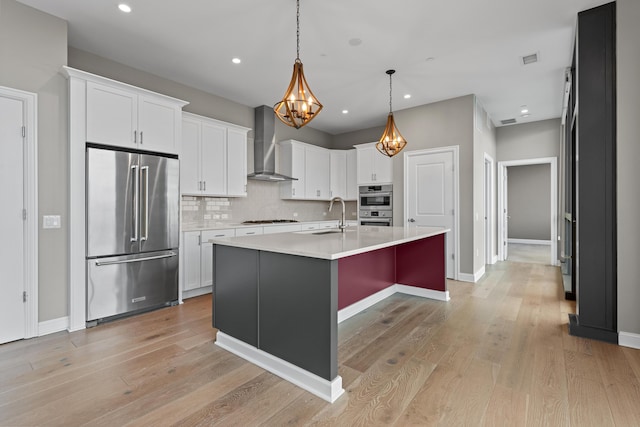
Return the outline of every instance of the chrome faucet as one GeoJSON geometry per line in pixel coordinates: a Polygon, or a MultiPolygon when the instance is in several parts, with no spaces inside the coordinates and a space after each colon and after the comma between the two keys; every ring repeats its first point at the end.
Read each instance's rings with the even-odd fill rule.
{"type": "Polygon", "coordinates": [[[331,199],[330,204],[328,210],[330,212],[332,208],[334,201],[338,201],[341,202],[342,206],[341,219],[338,227],[343,233],[346,228],[347,227],[345,221],[345,205],[344,200],[340,197],[335,197],[331,199]]]}

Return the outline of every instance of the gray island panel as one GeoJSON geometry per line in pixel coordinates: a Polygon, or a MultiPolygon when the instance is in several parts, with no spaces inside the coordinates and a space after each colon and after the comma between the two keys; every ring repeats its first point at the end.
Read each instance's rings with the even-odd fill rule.
{"type": "Polygon", "coordinates": [[[260,251],[259,318],[259,331],[260,349],[313,373],[327,380],[333,380],[337,375],[337,316],[338,294],[338,265],[335,261],[260,251]]]}

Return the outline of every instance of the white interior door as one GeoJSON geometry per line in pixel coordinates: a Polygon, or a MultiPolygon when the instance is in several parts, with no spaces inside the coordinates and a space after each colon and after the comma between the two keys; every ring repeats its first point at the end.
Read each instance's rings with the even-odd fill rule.
{"type": "Polygon", "coordinates": [[[446,236],[446,250],[447,278],[455,278],[455,238],[456,234],[454,210],[455,205],[454,174],[454,155],[452,151],[438,152],[412,155],[408,157],[407,169],[406,204],[407,208],[406,217],[408,221],[407,226],[432,226],[445,227],[451,230],[446,236]]]}
{"type": "Polygon", "coordinates": [[[502,181],[503,179],[503,207],[504,211],[503,220],[503,226],[502,228],[503,234],[501,237],[501,242],[503,249],[503,260],[508,260],[508,221],[509,217],[508,210],[508,178],[507,167],[504,167],[502,181]]]}
{"type": "Polygon", "coordinates": [[[26,328],[25,305],[23,301],[23,293],[25,289],[25,222],[23,218],[24,200],[24,179],[25,145],[23,139],[24,113],[24,101],[0,96],[0,141],[2,152],[0,159],[0,184],[3,207],[0,211],[0,233],[2,240],[0,247],[0,344],[26,337],[26,328]]]}

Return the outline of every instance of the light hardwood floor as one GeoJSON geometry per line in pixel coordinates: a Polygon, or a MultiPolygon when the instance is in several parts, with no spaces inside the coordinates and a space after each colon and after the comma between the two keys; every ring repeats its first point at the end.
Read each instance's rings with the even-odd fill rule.
{"type": "Polygon", "coordinates": [[[0,426],[29,425],[63,426],[184,425],[264,426],[305,425],[364,426],[382,425],[505,426],[531,425],[566,426],[640,426],[640,351],[595,341],[572,337],[567,334],[567,313],[575,311],[573,303],[564,301],[559,268],[544,265],[504,262],[490,267],[480,283],[449,282],[452,301],[445,303],[396,294],[339,326],[339,370],[346,393],[332,405],[215,346],[211,319],[211,296],[193,298],[184,304],[70,334],[62,333],[0,346],[0,426]]]}

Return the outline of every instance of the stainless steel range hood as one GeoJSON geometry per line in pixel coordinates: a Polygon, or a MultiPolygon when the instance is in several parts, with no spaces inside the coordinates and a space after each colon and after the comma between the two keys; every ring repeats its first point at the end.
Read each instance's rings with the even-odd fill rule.
{"type": "Polygon", "coordinates": [[[248,179],[275,182],[297,180],[297,178],[289,177],[275,172],[275,115],[273,109],[265,105],[255,108],[255,117],[254,158],[254,173],[248,174],[248,179]]]}

